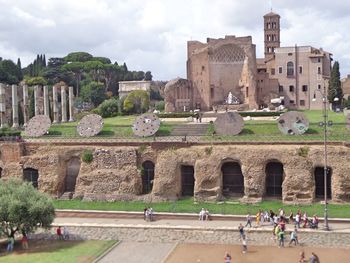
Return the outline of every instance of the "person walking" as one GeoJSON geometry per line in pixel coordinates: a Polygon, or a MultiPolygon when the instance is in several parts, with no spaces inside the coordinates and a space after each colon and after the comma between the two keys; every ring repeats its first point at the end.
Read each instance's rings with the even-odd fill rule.
{"type": "Polygon", "coordinates": [[[308,262],[313,263],[320,263],[319,257],[313,252],[311,254],[310,261],[308,262]]]}
{"type": "Polygon", "coordinates": [[[244,236],[244,226],[240,223],[239,227],[238,227],[240,235],[240,239],[242,240],[244,236]]]}
{"type": "Polygon", "coordinates": [[[298,246],[297,232],[296,227],[291,233],[291,237],[290,239],[289,246],[294,242],[295,247],[297,244],[298,246]]]}
{"type": "Polygon", "coordinates": [[[227,252],[225,252],[224,260],[226,260],[223,262],[227,263],[231,263],[232,258],[230,254],[227,252]]]}
{"type": "Polygon", "coordinates": [[[247,243],[245,235],[243,235],[242,240],[242,253],[246,254],[245,253],[247,252],[247,243]]]}
{"type": "Polygon", "coordinates": [[[300,253],[299,261],[297,262],[301,263],[305,263],[306,262],[305,253],[306,252],[302,251],[300,253]]]}
{"type": "Polygon", "coordinates": [[[7,242],[7,250],[8,252],[12,252],[14,247],[14,243],[15,241],[13,236],[9,236],[7,242]]]}
{"type": "Polygon", "coordinates": [[[246,227],[249,225],[249,227],[252,227],[251,220],[251,216],[248,212],[248,214],[246,218],[247,221],[246,222],[245,228],[246,227]]]}
{"type": "Polygon", "coordinates": [[[285,234],[284,231],[281,230],[278,234],[279,244],[279,248],[284,247],[284,237],[285,239],[284,234],[285,234]]]}
{"type": "Polygon", "coordinates": [[[21,240],[22,248],[26,250],[28,249],[28,240],[27,236],[25,232],[22,232],[22,238],[21,240]]]}
{"type": "Polygon", "coordinates": [[[63,232],[63,239],[65,240],[69,240],[69,232],[67,227],[65,226],[64,225],[63,232]]]}
{"type": "Polygon", "coordinates": [[[259,227],[260,225],[261,211],[260,209],[256,215],[256,226],[259,227]]]}
{"type": "Polygon", "coordinates": [[[58,240],[63,240],[62,229],[61,231],[61,226],[59,226],[56,230],[56,235],[57,233],[58,240]]]}

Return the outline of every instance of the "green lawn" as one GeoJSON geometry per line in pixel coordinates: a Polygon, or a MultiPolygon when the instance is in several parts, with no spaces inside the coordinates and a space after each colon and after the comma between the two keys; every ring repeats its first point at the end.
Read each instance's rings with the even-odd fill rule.
{"type": "Polygon", "coordinates": [[[27,251],[22,250],[19,243],[16,243],[14,252],[12,254],[5,256],[0,256],[0,263],[7,263],[19,262],[23,263],[75,263],[79,262],[84,263],[92,262],[105,251],[113,245],[114,245],[116,241],[99,241],[95,240],[89,241],[74,241],[42,240],[31,240],[29,243],[29,250],[27,251]]]}
{"type": "MultiPolygon", "coordinates": [[[[275,211],[282,207],[287,211],[291,209],[295,212],[299,209],[305,210],[310,214],[317,214],[322,217],[324,206],[320,204],[307,205],[301,206],[287,205],[283,205],[281,201],[264,201],[260,203],[252,205],[241,204],[237,202],[203,203],[197,203],[193,202],[193,198],[186,198],[177,201],[171,202],[147,203],[138,201],[128,202],[104,202],[98,201],[86,202],[78,200],[63,201],[61,200],[55,200],[54,205],[56,209],[71,209],[94,210],[129,211],[143,211],[145,206],[151,206],[157,212],[189,213],[198,213],[202,207],[208,208],[211,213],[220,214],[228,214],[245,215],[249,213],[255,214],[259,209],[266,210],[271,209],[275,211]]],[[[329,217],[350,218],[350,204],[341,205],[329,204],[329,217]]]]}

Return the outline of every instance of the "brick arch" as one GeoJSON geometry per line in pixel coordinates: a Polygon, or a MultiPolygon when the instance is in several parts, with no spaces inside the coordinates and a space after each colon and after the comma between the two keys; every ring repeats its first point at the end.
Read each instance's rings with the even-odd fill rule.
{"type": "Polygon", "coordinates": [[[232,44],[225,44],[213,50],[212,54],[209,55],[209,62],[213,63],[217,63],[232,64],[232,63],[243,64],[244,61],[246,56],[244,50],[240,47],[236,45],[232,44]]]}
{"type": "Polygon", "coordinates": [[[242,166],[240,160],[236,159],[229,158],[225,158],[221,163],[220,168],[222,180],[222,192],[223,196],[230,197],[240,197],[244,196],[244,176],[242,170],[242,166]]]}
{"type": "Polygon", "coordinates": [[[271,159],[267,161],[266,160],[264,172],[265,170],[265,197],[283,198],[282,197],[283,190],[282,188],[283,182],[285,178],[284,166],[282,162],[280,160],[276,159],[271,159]]]}
{"type": "Polygon", "coordinates": [[[151,192],[152,192],[154,179],[155,171],[155,164],[153,161],[149,160],[146,160],[142,162],[142,166],[143,170],[141,177],[142,177],[142,194],[147,194],[151,192]]]}
{"type": "Polygon", "coordinates": [[[23,171],[23,180],[29,182],[31,182],[34,188],[38,188],[39,174],[39,170],[32,168],[24,168],[23,171]]]}

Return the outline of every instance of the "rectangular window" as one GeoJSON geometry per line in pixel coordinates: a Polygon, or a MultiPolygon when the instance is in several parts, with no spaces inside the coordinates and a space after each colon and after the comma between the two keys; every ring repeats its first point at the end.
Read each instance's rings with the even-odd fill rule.
{"type": "Polygon", "coordinates": [[[318,74],[321,74],[321,67],[318,67],[318,74]]]}
{"type": "Polygon", "coordinates": [[[214,98],[214,88],[211,88],[210,90],[211,98],[214,98]]]}
{"type": "Polygon", "coordinates": [[[290,104],[294,104],[295,103],[294,100],[290,100],[290,104]]]}
{"type": "Polygon", "coordinates": [[[318,58],[318,63],[322,62],[321,61],[321,58],[318,58]]]}
{"type": "Polygon", "coordinates": [[[302,66],[299,66],[299,74],[302,74],[303,72],[303,70],[302,66]]]}
{"type": "Polygon", "coordinates": [[[308,86],[307,85],[303,85],[302,87],[302,91],[305,92],[309,91],[308,90],[308,86]]]}
{"type": "Polygon", "coordinates": [[[300,106],[305,106],[305,100],[300,100],[300,106]]]}
{"type": "Polygon", "coordinates": [[[283,86],[281,84],[279,87],[279,93],[283,93],[283,86]]]}
{"type": "Polygon", "coordinates": [[[283,70],[282,71],[282,67],[279,67],[279,74],[282,74],[283,70]]]}
{"type": "Polygon", "coordinates": [[[275,68],[271,68],[271,75],[275,75],[275,68]]]}
{"type": "Polygon", "coordinates": [[[318,85],[318,90],[321,90],[321,85],[318,85]]]}
{"type": "Polygon", "coordinates": [[[295,86],[291,85],[290,84],[289,89],[290,92],[294,92],[294,87],[295,86]]]}

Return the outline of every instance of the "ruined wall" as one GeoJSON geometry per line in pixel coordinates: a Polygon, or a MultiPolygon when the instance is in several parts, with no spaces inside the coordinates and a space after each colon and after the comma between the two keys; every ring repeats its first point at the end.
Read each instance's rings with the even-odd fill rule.
{"type": "MultiPolygon", "coordinates": [[[[23,168],[33,168],[39,171],[38,189],[55,197],[59,197],[65,189],[66,168],[69,161],[74,157],[80,157],[83,151],[89,149],[93,154],[93,161],[89,163],[81,163],[80,170],[77,178],[74,197],[83,198],[87,200],[132,200],[150,198],[154,200],[173,200],[182,196],[181,165],[189,165],[194,167],[194,196],[196,200],[218,201],[223,198],[223,182],[221,169],[223,164],[227,162],[237,162],[241,167],[244,179],[244,193],[241,197],[242,201],[248,202],[259,201],[265,197],[266,165],[275,161],[283,163],[284,177],[282,188],[282,197],[284,202],[291,203],[311,203],[315,201],[315,181],[314,172],[316,167],[323,167],[323,145],[311,145],[307,146],[299,145],[202,145],[191,146],[184,144],[183,148],[179,145],[159,147],[155,144],[147,147],[107,146],[55,146],[48,144],[39,145],[14,143],[12,144],[0,144],[1,157],[2,179],[13,177],[23,178],[23,168]],[[141,169],[143,161],[152,161],[155,165],[155,172],[152,193],[145,196],[141,195],[142,188],[141,169]],[[301,155],[301,148],[306,149],[301,155]]],[[[350,201],[350,148],[345,146],[328,146],[328,165],[332,170],[332,202],[350,201]]]]}

